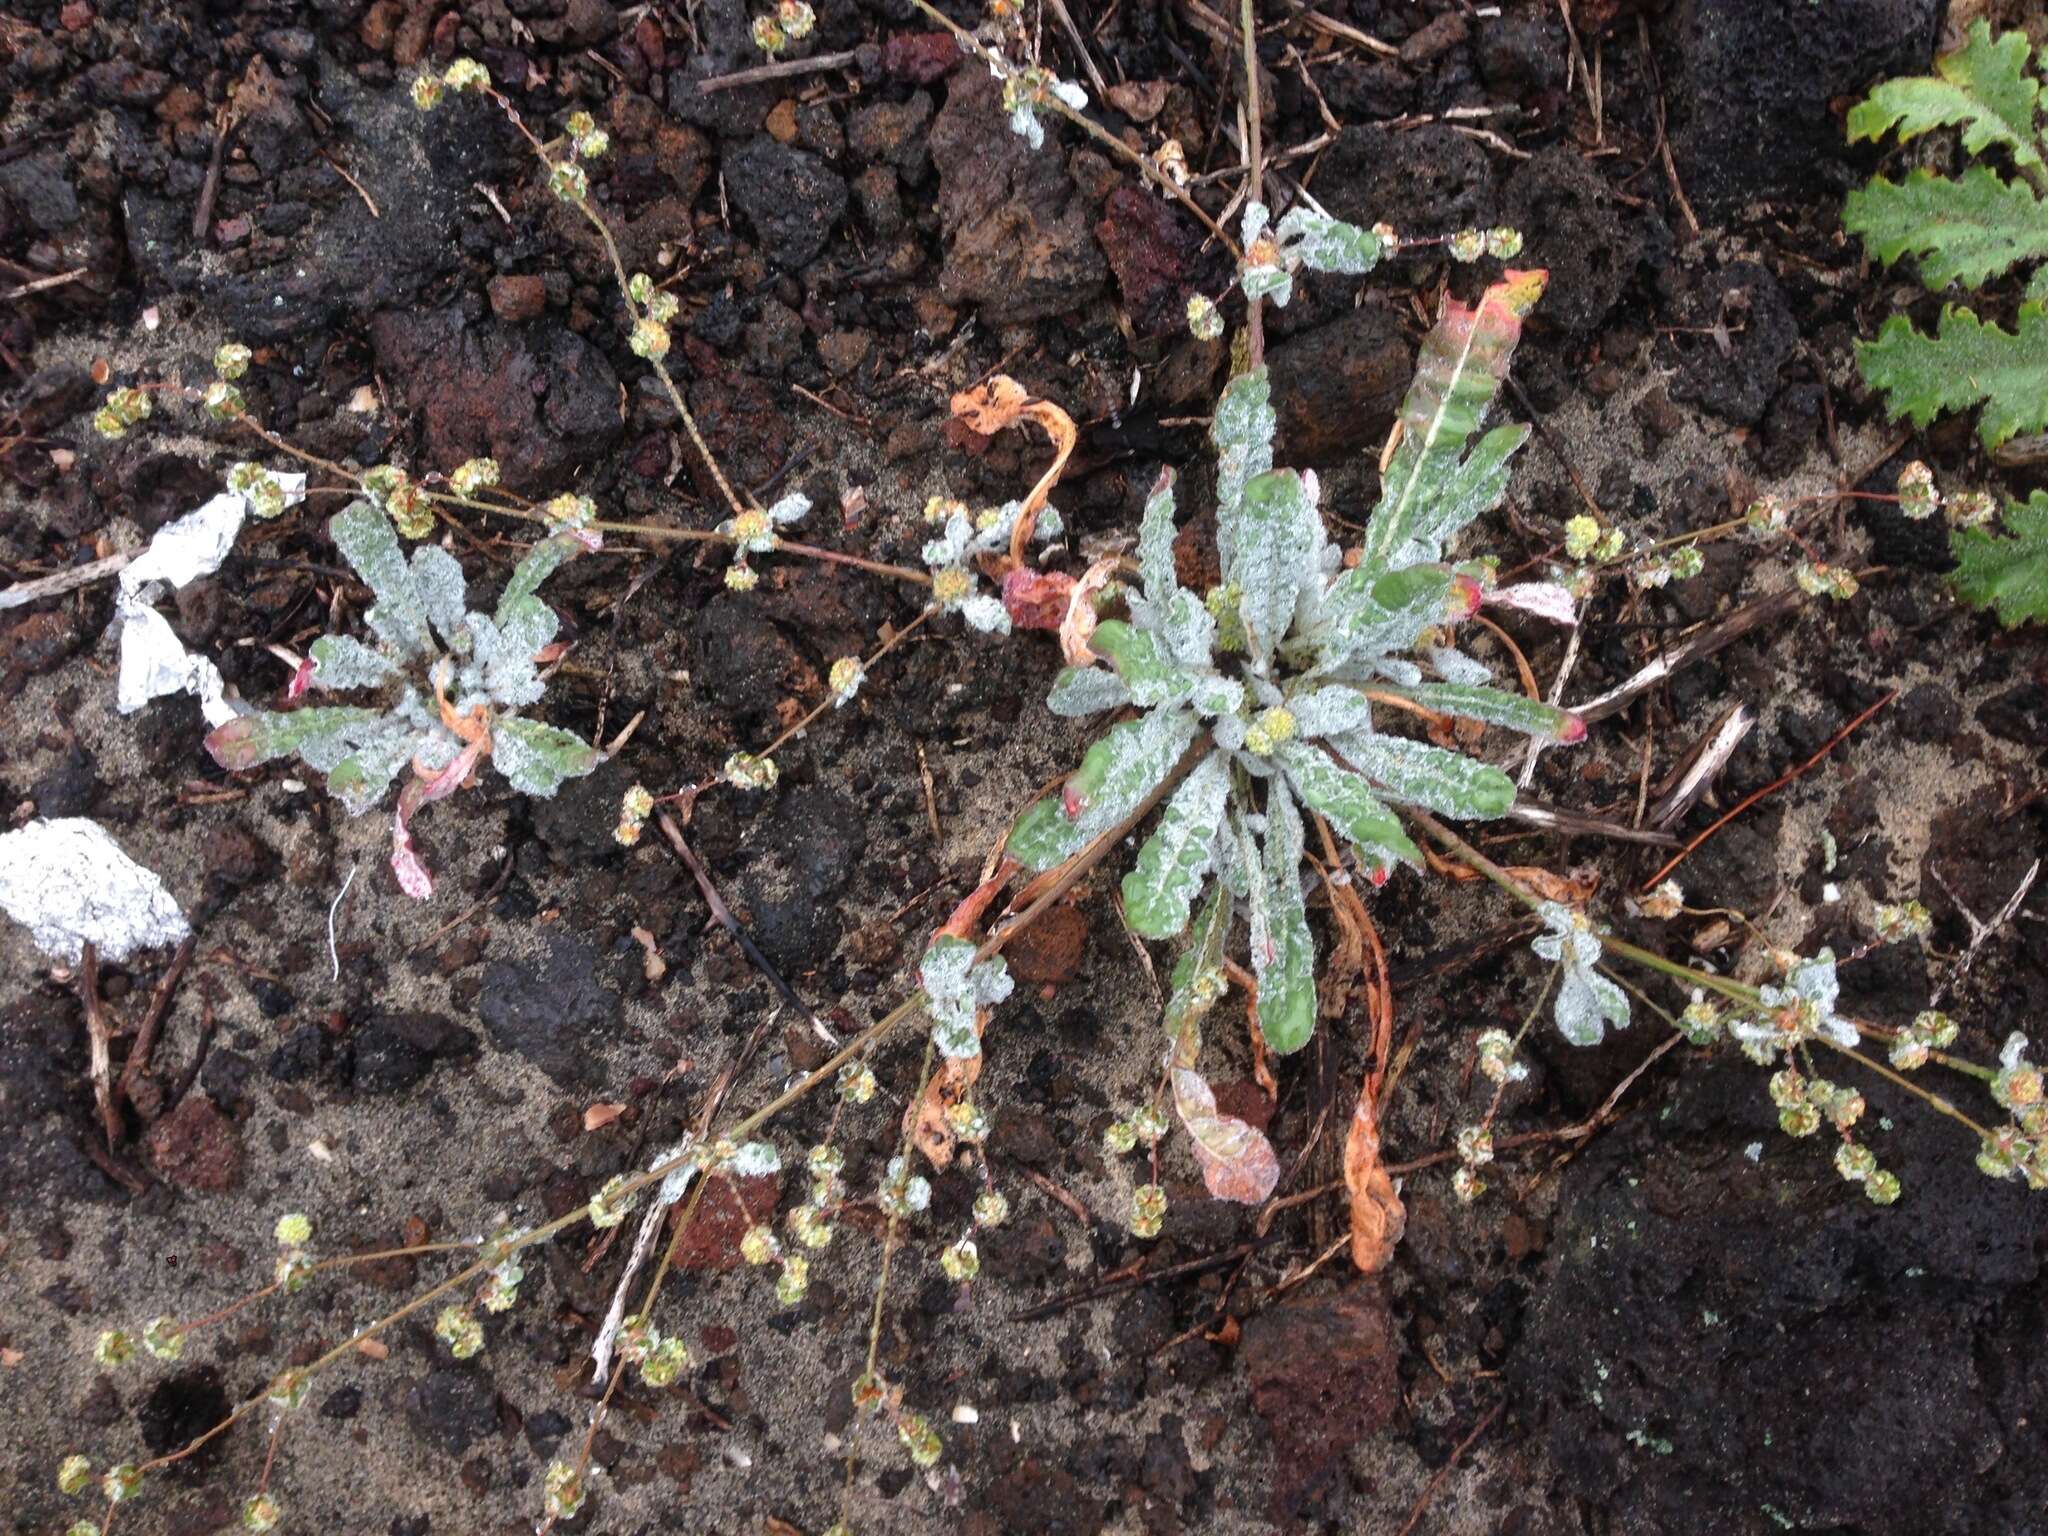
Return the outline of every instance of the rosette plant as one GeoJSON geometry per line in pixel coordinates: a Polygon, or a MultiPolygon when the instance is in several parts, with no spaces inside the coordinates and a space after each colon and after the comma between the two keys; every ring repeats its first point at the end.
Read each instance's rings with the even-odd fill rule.
{"type": "Polygon", "coordinates": [[[1128,816],[1176,772],[1184,774],[1122,885],[1127,921],[1143,937],[1181,934],[1212,873],[1220,878],[1225,932],[1240,908],[1248,920],[1258,1025],[1271,1048],[1291,1053],[1311,1038],[1316,1011],[1314,952],[1302,872],[1306,813],[1324,818],[1373,884],[1422,858],[1395,808],[1406,805],[1465,820],[1499,817],[1513,805],[1513,782],[1488,762],[1390,729],[1424,717],[1463,717],[1551,740],[1578,740],[1584,726],[1567,713],[1491,685],[1486,667],[1453,646],[1452,630],[1487,601],[1557,613],[1564,595],[1548,588],[1493,588],[1487,566],[1447,559],[1452,539],[1504,497],[1511,459],[1529,434],[1526,425],[1499,425],[1476,438],[1546,274],[1511,271],[1472,307],[1450,300],[1423,345],[1362,546],[1343,552],[1326,536],[1315,475],[1273,468],[1274,412],[1265,368],[1239,375],[1224,392],[1213,419],[1220,584],[1203,595],[1184,589],[1175,574],[1174,477],[1163,474],[1142,515],[1137,586],[1123,593],[1124,616],[1101,618],[1088,641],[1094,661],[1062,670],[1048,699],[1056,715],[1131,712],[1093,744],[1062,788],[1028,808],[1009,837],[1009,853],[1035,870],[1055,866],[1128,816]]]}
{"type": "Polygon", "coordinates": [[[483,757],[520,793],[549,798],[565,780],[590,773],[603,755],[573,733],[522,715],[546,693],[538,662],[558,631],[558,617],[536,591],[568,557],[588,547],[592,534],[564,533],[540,541],[520,561],[491,614],[468,610],[464,576],[454,556],[434,545],[418,546],[407,560],[389,516],[368,500],[356,500],[330,521],[330,537],[376,598],[364,616],[375,643],[335,634],[317,639],[286,693],[291,702],[309,690],[378,690],[382,697],[375,706],[308,706],[279,711],[252,710],[216,728],[205,743],[220,766],[237,771],[291,755],[327,777],[327,787],[354,816],[378,804],[396,776],[411,768],[394,816],[392,864],[402,889],[419,900],[432,895],[432,877],[414,850],[407,824],[418,809],[468,784],[483,757]]]}

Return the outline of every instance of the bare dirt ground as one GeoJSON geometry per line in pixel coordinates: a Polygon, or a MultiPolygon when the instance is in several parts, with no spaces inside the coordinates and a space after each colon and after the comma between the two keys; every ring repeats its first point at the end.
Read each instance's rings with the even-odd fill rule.
{"type": "MultiPolygon", "coordinates": [[[[878,1362],[946,1442],[930,1475],[851,1408],[882,1259],[874,1221],[851,1220],[793,1309],[737,1257],[738,1211],[713,1197],[661,1306],[698,1361],[676,1390],[624,1389],[597,1440],[588,1532],[887,1532],[2012,1533],[2048,1530],[2042,1202],[1976,1173],[1967,1136],[1872,1081],[1873,1142],[1907,1194],[1880,1211],[1833,1175],[1825,1145],[1784,1139],[1754,1067],[1681,1046],[1635,1080],[1599,1134],[1512,1153],[1478,1205],[1456,1203],[1443,1162],[1407,1174],[1408,1236],[1382,1277],[1314,1263],[1345,1230],[1341,1190],[1262,1216],[1206,1197],[1186,1149],[1168,1144],[1166,1232],[1140,1243],[1124,1227],[1136,1162],[1105,1157],[1100,1132],[1155,1076],[1163,967],[1119,925],[1113,859],[1010,960],[1022,983],[988,1037],[989,1168],[1015,1210],[966,1288],[937,1269],[980,1175],[948,1172],[889,1277],[878,1362]]],[[[949,425],[947,397],[999,367],[1074,414],[1083,441],[1056,497],[1081,543],[1128,534],[1162,463],[1207,505],[1206,413],[1227,358],[1180,327],[1186,295],[1228,276],[1194,225],[1070,132],[1035,156],[1005,129],[990,79],[894,0],[822,3],[815,50],[858,50],[843,68],[706,95],[696,82],[753,64],[744,6],[328,0],[222,8],[71,1],[7,23],[0,277],[82,276],[1,306],[0,578],[20,581],[130,545],[211,495],[251,442],[179,411],[114,444],[87,426],[108,379],[200,379],[223,338],[259,349],[246,389],[262,419],[323,456],[442,469],[488,450],[529,495],[576,486],[617,516],[708,528],[718,501],[620,327],[600,255],[553,203],[510,129],[474,102],[416,114],[405,87],[419,65],[477,55],[537,124],[586,108],[615,139],[594,191],[637,267],[681,274],[676,370],[719,458],[750,487],[805,490],[817,543],[915,564],[926,497],[1014,498],[1045,465],[1043,440],[949,425]],[[217,112],[241,89],[215,179],[217,112]]],[[[326,1255],[549,1219],[675,1140],[751,1034],[766,1032],[732,1102],[756,1105],[828,1054],[723,931],[658,837],[626,851],[611,836],[624,787],[694,782],[819,698],[828,665],[917,613],[912,593],[858,572],[770,557],[757,592],[726,592],[718,555],[632,552],[623,538],[547,586],[572,645],[550,716],[596,739],[647,713],[621,758],[544,803],[490,785],[436,805],[418,827],[441,888],[415,905],[392,884],[384,817],[347,818],[309,773],[220,773],[189,698],[117,715],[107,586],[0,614],[0,790],[15,816],[92,816],[169,884],[197,935],[119,1145],[98,1146],[78,980],[0,930],[0,1475],[7,1530],[43,1536],[88,1511],[55,1491],[56,1462],[160,1454],[443,1273],[408,1259],[323,1278],[198,1336],[179,1365],[94,1366],[96,1332],[221,1307],[268,1278],[279,1214],[306,1212],[326,1255]]],[[[1759,492],[1885,491],[1916,455],[1956,485],[1988,477],[1966,422],[1910,438],[1860,389],[1850,346],[1919,289],[1864,265],[1837,228],[1840,192],[1869,169],[1840,150],[1839,105],[1883,74],[1924,67],[1948,18],[1937,0],[1686,0],[1557,4],[1328,0],[1318,8],[1392,54],[1260,5],[1274,147],[1331,141],[1284,163],[1332,213],[1422,236],[1511,223],[1552,276],[1503,405],[1542,428],[1473,549],[1534,566],[1589,502],[1633,536],[1659,539],[1734,517],[1759,492]]],[[[1679,869],[1691,906],[1741,913],[1777,945],[1855,949],[1875,900],[1924,900],[1935,934],[1844,970],[1845,1003],[1879,1023],[1908,1021],[2042,851],[2048,648],[1953,603],[1943,541],[1878,504],[1835,503],[1807,527],[1825,557],[1867,573],[1852,601],[1800,604],[1540,760],[1536,799],[1625,822],[1730,705],[1758,720],[1683,838],[1897,694],[1818,766],[1709,841],[1679,869]]],[[[1046,635],[994,640],[932,623],[783,757],[775,792],[705,794],[688,834],[757,944],[842,1037],[900,1001],[916,955],[1019,810],[1086,740],[1042,707],[1058,654],[1046,635]]],[[[620,1270],[584,1229],[547,1245],[477,1359],[451,1362],[421,1315],[315,1383],[271,1474],[292,1531],[391,1533],[531,1531],[544,1467],[587,1423],[588,1348],[620,1270]]],[[[1376,895],[1408,1058],[1385,1128],[1395,1162],[1427,1160],[1486,1104],[1473,1037],[1521,1021],[1539,985],[1526,924],[1485,887],[1400,875],[1376,895]]],[[[1378,489],[1374,463],[1439,294],[1485,278],[1423,254],[1364,279],[1309,278],[1271,328],[1284,462],[1318,465],[1335,535],[1352,543],[1378,489]]],[[[165,610],[251,699],[288,680],[266,642],[304,646],[349,586],[323,526],[333,495],[249,532],[227,566],[165,610]]],[[[1107,80],[1164,83],[1156,114],[1103,120],[1223,173],[1233,63],[1199,5],[1067,6],[1107,80]]],[[[1268,1126],[1290,1195],[1331,1180],[1367,1043],[1357,1007],[1258,1091],[1240,1002],[1210,1022],[1211,1078],[1268,1126]]],[[[1563,700],[1597,696],[1696,626],[1792,584],[1789,554],[1717,541],[1699,578],[1592,603],[1563,700]]],[[[1727,917],[1632,918],[1626,899],[1669,849],[1516,833],[1491,854],[1597,883],[1599,913],[1640,944],[1755,976],[1762,948],[1727,917]]],[[[2048,898],[2041,887],[1975,955],[1948,1003],[1978,1059],[2048,1008],[2048,898]]],[[[1649,1020],[1587,1052],[1540,1031],[1503,1136],[1580,1123],[1664,1040],[1649,1020]]],[[[227,1529],[261,1473],[269,1437],[245,1424],[149,1487],[120,1532],[227,1529]]],[[[878,1053],[882,1094],[840,1125],[853,1190],[874,1187],[921,1063],[907,1034],[878,1053]]],[[[475,589],[502,584],[520,527],[479,525],[450,536],[475,589]]],[[[108,1009],[132,1026],[169,962],[157,953],[103,975],[108,1009]]],[[[771,1129],[787,1158],[823,1135],[832,1107],[818,1094],[771,1129]]],[[[1565,661],[1557,630],[1512,627],[1545,687],[1565,661]]],[[[1048,6],[1047,60],[1083,73],[1048,6]]]]}

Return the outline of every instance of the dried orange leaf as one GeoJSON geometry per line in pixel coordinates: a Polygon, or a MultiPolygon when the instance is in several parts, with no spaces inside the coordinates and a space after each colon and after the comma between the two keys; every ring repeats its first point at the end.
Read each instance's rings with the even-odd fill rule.
{"type": "Polygon", "coordinates": [[[1363,1273],[1375,1273],[1388,1263],[1405,1229],[1405,1209],[1383,1164],[1375,1108],[1369,1088],[1362,1088],[1345,1142],[1344,1175],[1350,1198],[1351,1250],[1354,1266],[1363,1273]]]}

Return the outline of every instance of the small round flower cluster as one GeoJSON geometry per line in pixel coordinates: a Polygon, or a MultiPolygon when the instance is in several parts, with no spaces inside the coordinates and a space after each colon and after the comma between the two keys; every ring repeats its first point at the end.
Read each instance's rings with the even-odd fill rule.
{"type": "Polygon", "coordinates": [[[314,1270],[312,1261],[305,1251],[305,1245],[310,1239],[313,1230],[310,1220],[301,1213],[289,1213],[280,1217],[274,1228],[274,1235],[281,1251],[274,1272],[275,1283],[287,1294],[297,1294],[311,1278],[314,1270]]]}
{"type": "Polygon", "coordinates": [[[793,494],[782,498],[766,509],[755,507],[743,510],[718,525],[718,532],[733,540],[735,556],[724,577],[726,586],[733,591],[752,591],[758,584],[758,574],[747,559],[748,555],[770,553],[782,543],[778,528],[799,521],[808,514],[812,504],[805,495],[793,494]]]}
{"type": "Polygon", "coordinates": [[[680,1338],[664,1335],[643,1315],[637,1315],[624,1325],[619,1335],[619,1355],[625,1360],[639,1365],[643,1378],[650,1387],[665,1388],[674,1383],[692,1361],[687,1346],[680,1338]]]}
{"type": "Polygon", "coordinates": [[[457,467],[449,477],[450,488],[459,496],[474,497],[478,491],[497,485],[500,479],[500,467],[495,459],[482,457],[469,459],[457,467]]]}
{"type": "Polygon", "coordinates": [[[772,757],[740,752],[729,756],[722,768],[722,777],[737,788],[752,790],[772,789],[779,780],[779,770],[772,757]]]}
{"type": "Polygon", "coordinates": [[[1529,1068],[1516,1058],[1513,1041],[1505,1030],[1494,1028],[1483,1031],[1476,1041],[1478,1069],[1482,1075],[1498,1085],[1524,1080],[1528,1077],[1529,1068]]]}
{"type": "Polygon", "coordinates": [[[286,496],[283,484],[278,477],[262,466],[248,461],[241,461],[231,466],[227,481],[229,488],[243,497],[253,515],[262,520],[274,519],[286,511],[286,496]]]}
{"type": "Polygon", "coordinates": [[[1461,1165],[1453,1175],[1452,1184],[1453,1192],[1460,1201],[1469,1204],[1483,1195],[1488,1185],[1479,1170],[1493,1161],[1495,1153],[1491,1129],[1487,1123],[1463,1126],[1456,1135],[1455,1146],[1461,1165]]]}
{"type": "Polygon", "coordinates": [[[1219,339],[1224,332],[1224,322],[1220,311],[1214,302],[1199,293],[1188,298],[1186,309],[1187,324],[1191,333],[1197,340],[1208,341],[1219,339]]]}
{"type": "Polygon", "coordinates": [[[443,1307],[437,1316],[434,1329],[435,1337],[447,1346],[452,1357],[458,1360],[471,1358],[483,1350],[484,1340],[482,1325],[468,1305],[454,1303],[443,1307]]]}
{"type": "Polygon", "coordinates": [[[1520,232],[1510,227],[1498,226],[1488,230],[1464,229],[1452,235],[1447,242],[1448,251],[1454,261],[1465,263],[1475,262],[1483,256],[1499,260],[1510,260],[1519,255],[1523,247],[1523,238],[1520,232]]]}
{"type": "Polygon", "coordinates": [[[125,436],[129,429],[148,418],[152,412],[152,402],[147,393],[131,386],[113,390],[94,415],[93,426],[104,438],[115,439],[125,436]]]}
{"type": "Polygon", "coordinates": [[[1602,562],[1613,560],[1620,555],[1625,541],[1620,528],[1602,529],[1598,520],[1589,514],[1580,514],[1566,521],[1564,549],[1567,556],[1576,561],[1592,560],[1602,562]]]}
{"type": "Polygon", "coordinates": [[[552,523],[565,530],[579,530],[585,528],[596,516],[597,508],[593,499],[586,495],[574,493],[562,493],[542,504],[541,511],[552,523]]]}
{"type": "Polygon", "coordinates": [[[778,0],[775,12],[754,18],[750,32],[755,45],[772,58],[792,43],[800,41],[811,34],[815,26],[815,14],[811,5],[802,0],[778,0]]]}
{"type": "Polygon", "coordinates": [[[2041,1068],[2024,1060],[2029,1041],[2023,1033],[2010,1033],[2000,1053],[2000,1069],[1991,1083],[1991,1096],[2012,1118],[1984,1140],[1977,1157],[1978,1167],[1989,1176],[2001,1179],[2019,1175],[2035,1190],[2048,1189],[2048,1088],[2041,1068]]]}
{"type": "MultiPolygon", "coordinates": [[[[1111,1155],[1128,1155],[1143,1143],[1148,1153],[1155,1154],[1159,1143],[1169,1132],[1171,1123],[1165,1109],[1154,1105],[1145,1105],[1107,1127],[1103,1136],[1104,1150],[1111,1155]]],[[[1162,1227],[1167,1201],[1163,1186],[1148,1182],[1134,1189],[1130,1230],[1135,1237],[1147,1240],[1157,1237],[1162,1227]]]]}
{"type": "Polygon", "coordinates": [[[491,78],[485,66],[473,59],[465,57],[453,60],[439,76],[427,72],[417,76],[411,85],[411,97],[417,109],[430,112],[438,105],[447,91],[486,93],[491,90],[491,78]]]}
{"type": "Polygon", "coordinates": [[[1837,600],[1846,600],[1855,596],[1859,589],[1859,584],[1855,576],[1845,568],[1809,558],[1801,561],[1794,567],[1794,579],[1800,590],[1810,596],[1827,596],[1837,600]]]}
{"type": "Polygon", "coordinates": [[[543,1510],[549,1519],[573,1519],[582,1508],[587,1494],[582,1472],[566,1462],[555,1460],[546,1468],[543,1484],[543,1510]]]}
{"type": "Polygon", "coordinates": [[[1872,913],[1873,925],[1879,938],[1887,943],[1908,938],[1923,939],[1931,932],[1932,918],[1927,908],[1917,900],[1909,900],[1900,904],[1877,904],[1872,913]]]}
{"type": "Polygon", "coordinates": [[[1246,728],[1244,744],[1246,750],[1260,757],[1269,757],[1281,746],[1295,737],[1297,726],[1295,715],[1282,705],[1273,705],[1263,710],[1246,728]]]}
{"type": "Polygon", "coordinates": [[[877,1189],[876,1200],[879,1209],[890,1218],[900,1220],[922,1213],[930,1205],[931,1191],[928,1181],[913,1171],[907,1157],[899,1155],[892,1158],[877,1189]]]}
{"type": "Polygon", "coordinates": [[[1679,915],[1684,910],[1684,893],[1682,887],[1674,880],[1667,879],[1636,903],[1643,916],[1659,921],[1667,921],[1679,915]]]}
{"type": "Polygon", "coordinates": [[[851,702],[860,691],[866,676],[863,664],[858,657],[846,656],[834,661],[828,673],[828,684],[835,708],[839,708],[851,702]]]}
{"type": "Polygon", "coordinates": [[[1766,494],[1755,499],[1746,507],[1744,517],[1745,530],[1752,536],[1759,539],[1767,539],[1785,531],[1789,524],[1790,507],[1783,498],[1774,494],[1766,494]]]}
{"type": "Polygon", "coordinates": [[[415,540],[425,538],[433,532],[434,515],[428,494],[415,483],[404,469],[391,465],[378,465],[364,472],[360,484],[370,500],[387,514],[401,535],[415,540]]]}
{"type": "Polygon", "coordinates": [[[1687,543],[1675,547],[1664,553],[1648,552],[1639,557],[1627,572],[1630,583],[1639,590],[1661,590],[1674,580],[1691,580],[1704,570],[1705,557],[1696,544],[1687,543]]]}
{"type": "Polygon", "coordinates": [[[1915,460],[1901,470],[1896,484],[1900,513],[1911,520],[1925,520],[1937,510],[1943,510],[1951,526],[1958,528],[1980,527],[1990,522],[1997,514],[1997,498],[1985,491],[1970,491],[1944,497],[1937,489],[1932,471],[1924,462],[1915,460]]]}
{"type": "Polygon", "coordinates": [[[1889,1058],[1892,1065],[1902,1071],[1915,1071],[1925,1065],[1935,1051],[1943,1050],[1953,1044],[1958,1033],[1958,1026],[1948,1015],[1929,1009],[1918,1014],[1910,1024],[1900,1030],[1890,1045],[1889,1058]]]}
{"type": "Polygon", "coordinates": [[[664,357],[670,349],[671,341],[668,325],[678,312],[679,302],[673,294],[662,288],[645,272],[637,272],[628,280],[627,293],[637,313],[629,339],[629,348],[635,355],[653,361],[664,357]]]}
{"type": "Polygon", "coordinates": [[[644,785],[635,782],[622,796],[619,818],[613,834],[616,842],[629,847],[638,843],[646,823],[654,808],[654,798],[644,785]]]}
{"type": "Polygon", "coordinates": [[[588,1218],[594,1227],[605,1229],[619,1226],[638,1203],[639,1192],[626,1190],[627,1177],[623,1175],[615,1175],[607,1181],[591,1199],[588,1205],[588,1218]]]}

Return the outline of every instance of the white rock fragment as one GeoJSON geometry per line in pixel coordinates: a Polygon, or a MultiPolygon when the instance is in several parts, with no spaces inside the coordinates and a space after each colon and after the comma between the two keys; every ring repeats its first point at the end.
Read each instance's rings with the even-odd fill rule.
{"type": "Polygon", "coordinates": [[[159,877],[130,858],[102,827],[86,818],[40,819],[0,836],[0,908],[28,928],[42,953],[71,965],[80,961],[84,942],[91,941],[102,958],[119,961],[140,950],[178,943],[190,934],[189,923],[159,877]]]}
{"type": "MultiPolygon", "coordinates": [[[[229,490],[161,528],[147,549],[119,573],[115,620],[121,641],[116,704],[121,713],[134,713],[155,698],[186,691],[196,695],[208,726],[220,726],[236,714],[224,698],[224,682],[210,659],[188,652],[154,605],[167,588],[176,589],[217,570],[233,547],[250,507],[246,497],[229,490]]],[[[303,498],[305,475],[278,475],[287,507],[303,498]]]]}

